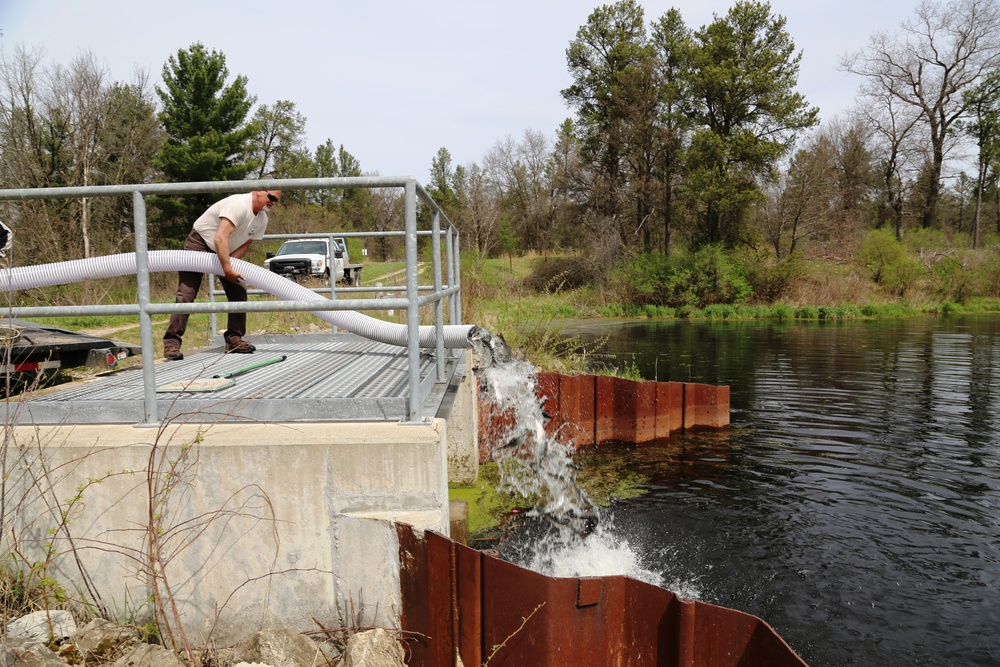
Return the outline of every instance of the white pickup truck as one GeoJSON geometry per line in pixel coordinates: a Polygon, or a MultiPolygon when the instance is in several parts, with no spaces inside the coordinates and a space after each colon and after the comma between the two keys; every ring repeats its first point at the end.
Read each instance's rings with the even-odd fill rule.
{"type": "Polygon", "coordinates": [[[291,278],[317,277],[329,279],[332,273],[338,283],[344,283],[358,287],[363,264],[350,264],[346,242],[343,238],[333,237],[333,252],[331,257],[330,237],[313,237],[285,241],[276,253],[268,253],[263,266],[273,272],[291,278]]]}

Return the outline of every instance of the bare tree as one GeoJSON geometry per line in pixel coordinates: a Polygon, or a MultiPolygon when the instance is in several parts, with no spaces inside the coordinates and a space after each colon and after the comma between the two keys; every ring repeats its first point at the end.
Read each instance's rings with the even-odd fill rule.
{"type": "MultiPolygon", "coordinates": [[[[67,69],[57,65],[49,74],[48,98],[51,118],[62,117],[67,121],[68,142],[70,149],[70,163],[65,177],[66,185],[91,186],[98,180],[96,173],[101,166],[103,149],[102,142],[110,115],[110,96],[108,92],[108,72],[106,66],[98,62],[93,53],[87,52],[77,57],[67,69]]],[[[91,257],[91,200],[85,196],[79,200],[79,228],[84,257],[91,257]]]]}
{"type": "MultiPolygon", "coordinates": [[[[136,74],[134,84],[111,83],[106,67],[89,52],[80,55],[67,66],[44,66],[42,50],[19,47],[10,55],[0,55],[0,150],[5,158],[0,163],[0,180],[8,187],[84,186],[147,181],[153,172],[152,159],[158,149],[160,133],[144,75],[136,74]]],[[[118,245],[131,228],[131,202],[125,202],[129,212],[127,216],[121,202],[111,198],[25,202],[5,211],[7,220],[31,229],[32,233],[20,236],[20,245],[37,261],[60,259],[82,253],[85,257],[118,245]],[[99,251],[94,240],[101,239],[99,251]]]]}
{"type": "MultiPolygon", "coordinates": [[[[398,229],[403,218],[403,199],[398,188],[372,188],[371,193],[371,202],[374,213],[372,223],[374,230],[380,232],[398,229]]],[[[379,261],[389,261],[393,255],[394,250],[403,253],[398,240],[384,236],[379,236],[374,239],[377,250],[376,255],[379,261]]],[[[377,172],[366,175],[377,176],[377,172]]]]}
{"type": "Polygon", "coordinates": [[[500,212],[496,197],[496,191],[486,173],[478,164],[473,164],[456,169],[455,187],[460,206],[456,222],[466,241],[466,246],[474,249],[479,258],[487,257],[495,245],[500,224],[500,212]]]}
{"type": "Polygon", "coordinates": [[[542,251],[548,249],[550,241],[551,208],[548,165],[551,154],[550,141],[540,132],[528,129],[519,143],[510,135],[496,142],[484,158],[485,172],[496,189],[498,197],[512,212],[512,226],[526,247],[542,251]]]}
{"type": "Polygon", "coordinates": [[[920,118],[917,108],[904,105],[887,91],[876,86],[864,86],[857,104],[856,114],[865,121],[874,132],[873,149],[878,157],[882,197],[879,209],[879,223],[893,225],[897,240],[902,240],[905,193],[908,182],[913,182],[922,154],[911,145],[915,142],[915,129],[920,118]]]}
{"type": "Polygon", "coordinates": [[[1000,63],[1000,8],[995,0],[952,0],[946,4],[923,0],[917,7],[913,18],[904,22],[897,33],[878,32],[872,35],[866,49],[842,57],[841,68],[865,78],[870,91],[882,91],[884,99],[894,100],[917,111],[919,120],[926,128],[931,149],[926,196],[923,203],[922,226],[929,227],[935,222],[942,170],[949,132],[965,111],[962,93],[1000,63]]]}

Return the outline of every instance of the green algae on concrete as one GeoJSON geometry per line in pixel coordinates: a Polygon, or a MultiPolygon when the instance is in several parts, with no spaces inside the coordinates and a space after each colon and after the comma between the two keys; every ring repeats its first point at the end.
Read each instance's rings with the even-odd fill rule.
{"type": "MultiPolygon", "coordinates": [[[[449,485],[449,500],[465,500],[468,505],[468,532],[470,539],[479,539],[493,535],[511,515],[524,508],[533,507],[536,499],[517,496],[499,490],[500,482],[499,466],[495,461],[480,465],[477,485],[449,485]]],[[[644,476],[623,469],[619,456],[602,456],[600,451],[595,449],[577,456],[584,462],[577,472],[577,480],[593,502],[600,506],[608,506],[614,501],[637,497],[646,492],[647,480],[644,476]]]]}

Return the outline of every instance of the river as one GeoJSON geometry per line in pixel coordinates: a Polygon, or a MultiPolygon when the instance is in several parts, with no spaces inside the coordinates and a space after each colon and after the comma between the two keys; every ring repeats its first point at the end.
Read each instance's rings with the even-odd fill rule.
{"type": "Polygon", "coordinates": [[[588,321],[566,323],[564,331],[585,341],[606,339],[604,350],[653,379],[730,385],[732,426],[727,432],[686,434],[661,443],[607,449],[645,479],[646,494],[617,503],[605,512],[611,525],[666,582],[679,582],[702,600],[739,609],[763,618],[812,666],[1000,665],[1000,316],[948,316],[893,320],[813,323],[787,322],[588,321]]]}

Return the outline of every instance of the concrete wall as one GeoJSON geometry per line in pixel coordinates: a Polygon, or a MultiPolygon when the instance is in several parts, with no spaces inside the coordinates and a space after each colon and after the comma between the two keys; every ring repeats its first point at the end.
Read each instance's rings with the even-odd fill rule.
{"type": "Polygon", "coordinates": [[[470,370],[471,353],[466,351],[465,374],[457,388],[448,418],[448,479],[450,483],[474,485],[478,478],[479,453],[478,440],[478,409],[477,382],[474,373],[470,370]]]}
{"type": "Polygon", "coordinates": [[[447,534],[449,527],[447,488],[447,429],[443,419],[427,425],[385,423],[176,425],[157,430],[115,425],[8,428],[7,478],[4,500],[4,553],[17,553],[24,562],[44,562],[49,549],[54,553],[47,573],[77,596],[96,602],[126,621],[131,615],[148,616],[152,608],[148,558],[150,523],[159,524],[159,544],[168,583],[190,641],[199,645],[212,635],[219,646],[238,641],[263,626],[281,625],[301,630],[317,628],[312,617],[333,627],[363,613],[365,623],[395,628],[400,608],[398,545],[394,520],[447,534]]]}

